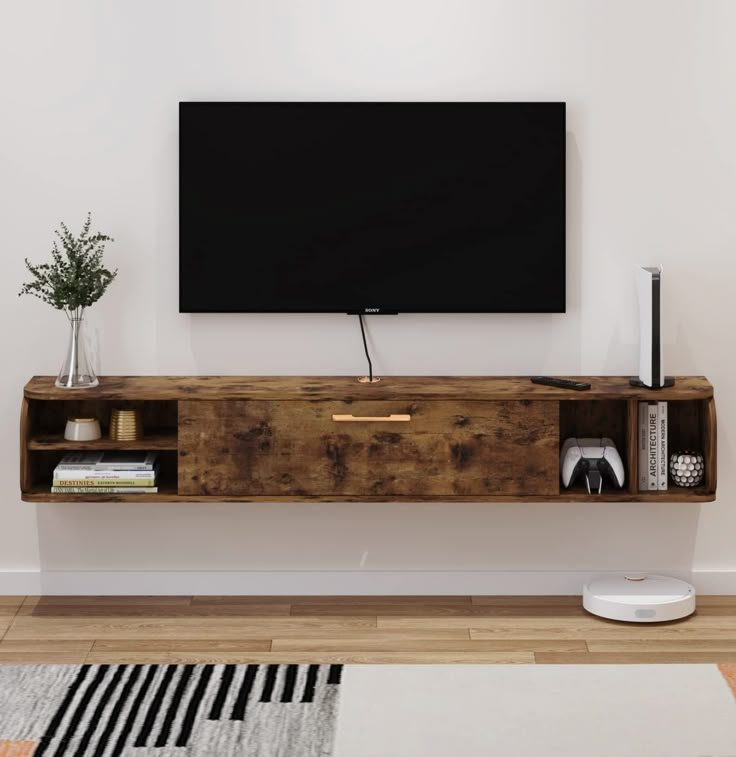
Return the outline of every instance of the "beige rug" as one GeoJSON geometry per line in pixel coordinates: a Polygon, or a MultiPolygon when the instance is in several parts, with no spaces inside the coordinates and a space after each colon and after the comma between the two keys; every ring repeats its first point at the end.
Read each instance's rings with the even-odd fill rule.
{"type": "Polygon", "coordinates": [[[342,757],[736,757],[736,700],[727,680],[736,666],[698,665],[466,665],[432,666],[346,666],[341,687],[334,755],[342,757]]]}

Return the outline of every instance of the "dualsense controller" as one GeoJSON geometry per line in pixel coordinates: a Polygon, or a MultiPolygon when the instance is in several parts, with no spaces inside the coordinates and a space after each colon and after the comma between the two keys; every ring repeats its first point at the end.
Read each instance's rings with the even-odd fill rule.
{"type": "Polygon", "coordinates": [[[625,482],[625,475],[623,463],[614,442],[609,438],[570,438],[565,441],[561,450],[560,461],[561,476],[563,485],[568,488],[583,474],[588,492],[596,491],[601,492],[604,477],[619,489],[623,487],[625,482]]]}

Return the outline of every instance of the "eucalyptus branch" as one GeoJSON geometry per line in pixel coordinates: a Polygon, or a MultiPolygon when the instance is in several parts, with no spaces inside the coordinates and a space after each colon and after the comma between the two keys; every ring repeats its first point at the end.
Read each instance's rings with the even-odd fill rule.
{"type": "Polygon", "coordinates": [[[89,214],[78,237],[74,236],[63,222],[55,233],[57,239],[52,242],[52,263],[33,264],[25,258],[25,264],[32,277],[31,281],[23,284],[18,296],[31,295],[64,312],[70,320],[82,317],[85,309],[100,299],[117,274],[117,270],[111,271],[103,266],[102,260],[106,242],[114,241],[111,237],[98,232],[91,233],[91,214],[89,214]]]}

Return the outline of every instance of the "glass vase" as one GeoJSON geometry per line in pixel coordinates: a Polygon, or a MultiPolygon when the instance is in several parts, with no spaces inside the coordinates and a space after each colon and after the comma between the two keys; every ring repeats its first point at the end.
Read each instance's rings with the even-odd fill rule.
{"type": "Polygon", "coordinates": [[[97,386],[99,382],[92,367],[87,341],[85,336],[84,317],[72,317],[69,319],[70,325],[70,336],[65,359],[55,383],[57,387],[70,389],[79,388],[88,388],[97,386]]]}

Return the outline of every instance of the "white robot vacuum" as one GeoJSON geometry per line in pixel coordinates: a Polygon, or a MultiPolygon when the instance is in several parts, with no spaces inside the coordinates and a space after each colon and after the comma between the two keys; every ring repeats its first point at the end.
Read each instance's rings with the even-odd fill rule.
{"type": "Polygon", "coordinates": [[[592,614],[613,620],[635,622],[657,622],[670,621],[686,617],[693,613],[696,607],[696,593],[694,587],[685,581],[660,575],[633,574],[629,575],[597,577],[583,586],[583,608],[592,614]]]}

